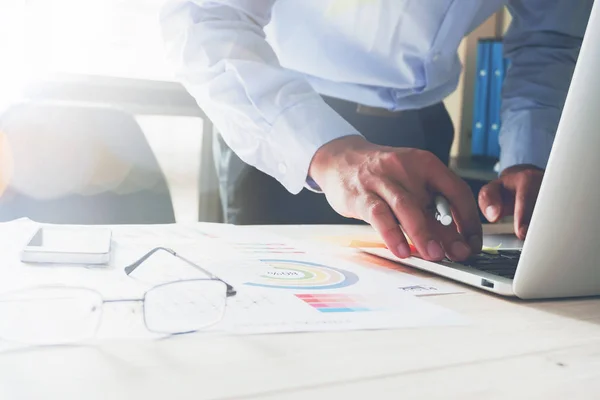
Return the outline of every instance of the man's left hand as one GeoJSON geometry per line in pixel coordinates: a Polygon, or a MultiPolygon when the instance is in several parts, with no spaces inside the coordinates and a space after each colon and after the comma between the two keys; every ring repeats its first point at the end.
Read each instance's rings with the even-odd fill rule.
{"type": "Polygon", "coordinates": [[[515,233],[519,239],[524,240],[526,235],[537,198],[543,177],[544,171],[532,165],[523,164],[510,167],[503,171],[499,178],[485,185],[480,191],[478,200],[480,209],[490,222],[495,222],[505,216],[514,215],[514,227],[515,233]]]}

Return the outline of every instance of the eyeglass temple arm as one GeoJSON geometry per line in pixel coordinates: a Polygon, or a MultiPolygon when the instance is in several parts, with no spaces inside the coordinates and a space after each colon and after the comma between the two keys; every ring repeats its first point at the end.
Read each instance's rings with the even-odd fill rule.
{"type": "Polygon", "coordinates": [[[144,255],[139,259],[125,268],[125,272],[128,276],[136,269],[145,261],[155,253],[160,250],[166,251],[176,257],[181,259],[189,265],[199,270],[207,275],[212,279],[218,280],[222,282],[226,285],[227,291],[227,296],[232,296],[236,294],[236,291],[233,286],[223,280],[195,263],[182,256],[178,254],[173,250],[168,248],[162,247],[158,247],[153,249],[144,255]]]}
{"type": "Polygon", "coordinates": [[[233,287],[233,286],[217,276],[213,274],[209,271],[203,268],[196,263],[195,263],[180,255],[174,252],[173,253],[174,255],[182,260],[191,266],[203,272],[207,275],[212,279],[218,280],[222,282],[226,285],[227,289],[227,294],[228,296],[232,296],[236,294],[236,290],[233,287]]]}
{"type": "Polygon", "coordinates": [[[124,270],[127,275],[129,275],[136,269],[145,261],[155,253],[160,250],[163,250],[173,255],[174,256],[176,256],[176,254],[173,250],[166,248],[162,247],[158,247],[151,250],[136,261],[131,264],[128,266],[126,266],[124,270]]]}

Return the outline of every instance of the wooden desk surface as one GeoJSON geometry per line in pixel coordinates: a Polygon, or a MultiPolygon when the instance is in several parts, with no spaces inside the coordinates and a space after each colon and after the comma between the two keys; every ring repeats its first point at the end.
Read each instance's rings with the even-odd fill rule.
{"type": "MultiPolygon", "coordinates": [[[[247,336],[190,336],[154,342],[117,341],[103,344],[99,347],[61,347],[20,351],[0,355],[0,399],[108,399],[112,400],[223,399],[395,399],[418,398],[500,399],[511,398],[538,399],[600,399],[600,298],[528,302],[504,299],[461,285],[466,293],[431,297],[426,300],[457,311],[471,319],[471,324],[464,326],[333,333],[312,333],[247,336]]],[[[369,227],[329,227],[291,226],[269,228],[274,231],[297,237],[318,234],[325,247],[348,234],[369,235],[369,227]]],[[[352,258],[359,263],[386,262],[364,254],[353,254],[352,258]]]]}

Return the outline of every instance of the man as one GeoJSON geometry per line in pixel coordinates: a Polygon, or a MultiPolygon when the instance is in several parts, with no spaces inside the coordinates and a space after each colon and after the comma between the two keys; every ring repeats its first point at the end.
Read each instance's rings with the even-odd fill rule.
{"type": "MultiPolygon", "coordinates": [[[[446,256],[462,261],[481,248],[481,229],[476,202],[466,184],[445,167],[453,131],[441,101],[455,89],[462,69],[456,53],[462,38],[506,4],[514,19],[505,39],[506,56],[512,61],[503,90],[501,177],[483,188],[479,196],[479,206],[490,222],[514,213],[516,235],[525,237],[591,8],[594,0],[263,0],[178,0],[170,2],[163,15],[164,35],[179,78],[215,124],[223,139],[219,164],[226,189],[221,194],[255,196],[250,214],[261,208],[293,215],[315,208],[308,200],[296,206],[274,193],[272,182],[278,181],[290,194],[297,194],[304,187],[323,192],[331,207],[342,216],[368,221],[399,258],[411,254],[400,224],[423,258],[436,261],[446,256]],[[430,209],[433,196],[440,193],[449,200],[456,224],[447,228],[436,222],[430,209]],[[235,167],[224,143],[244,162],[257,168],[235,167]]],[[[236,207],[236,201],[226,201],[226,205],[236,207]]]]}

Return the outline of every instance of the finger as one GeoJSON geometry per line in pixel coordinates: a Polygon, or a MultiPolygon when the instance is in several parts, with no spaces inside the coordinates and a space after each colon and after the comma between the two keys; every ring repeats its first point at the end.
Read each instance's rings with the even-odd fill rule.
{"type": "Polygon", "coordinates": [[[410,248],[406,239],[393,213],[385,201],[375,195],[367,195],[363,201],[357,204],[356,214],[372,226],[376,230],[392,253],[396,256],[402,258],[408,258],[411,254],[410,248]]]}
{"type": "Polygon", "coordinates": [[[425,171],[428,184],[433,190],[444,195],[449,202],[456,219],[456,223],[461,233],[466,239],[474,252],[480,252],[482,244],[482,228],[475,199],[471,190],[468,185],[451,171],[438,159],[434,155],[429,161],[425,171]]]}
{"type": "Polygon", "coordinates": [[[516,235],[519,239],[524,240],[526,236],[534,209],[540,187],[541,186],[537,183],[525,176],[519,180],[516,189],[515,197],[514,220],[514,227],[516,235]]]}
{"type": "MultiPolygon", "coordinates": [[[[481,210],[491,222],[496,222],[499,218],[512,215],[514,214],[514,209],[516,186],[517,180],[512,177],[503,177],[493,181],[482,188],[479,194],[479,205],[481,210]],[[494,198],[493,202],[496,202],[498,198],[501,203],[501,211],[495,220],[490,220],[485,204],[486,204],[486,197],[494,198]]],[[[492,199],[487,201],[491,203],[492,199]]]]}
{"type": "Polygon", "coordinates": [[[436,237],[441,238],[441,242],[447,257],[454,261],[463,261],[469,258],[472,253],[470,246],[465,242],[463,237],[458,231],[456,226],[453,222],[450,226],[445,226],[436,221],[430,221],[430,229],[435,233],[436,237]]]}
{"type": "Polygon", "coordinates": [[[488,221],[493,223],[498,221],[503,214],[502,182],[497,179],[487,184],[480,190],[478,198],[479,206],[482,212],[488,220],[488,221]]]}
{"type": "MultiPolygon", "coordinates": [[[[376,189],[377,194],[387,203],[400,222],[404,230],[410,238],[420,255],[425,259],[433,261],[440,261],[446,256],[440,242],[435,236],[430,227],[430,220],[436,222],[432,214],[426,217],[425,210],[425,204],[420,204],[421,202],[416,201],[414,196],[399,185],[386,180],[382,180],[376,189]]],[[[416,193],[416,197],[424,197],[425,195],[416,193]]]]}

